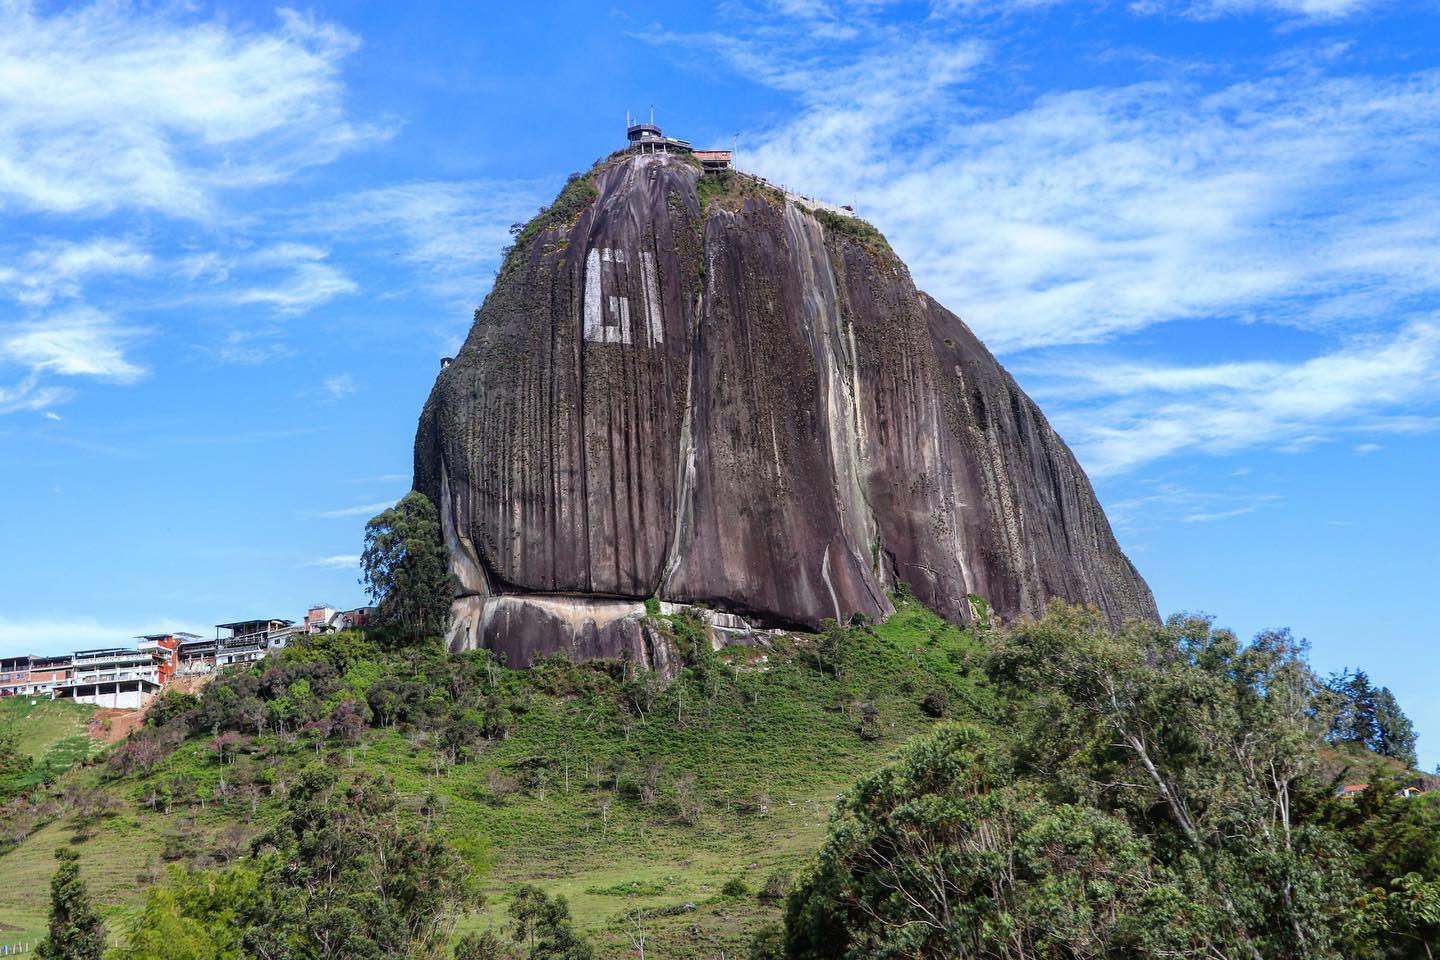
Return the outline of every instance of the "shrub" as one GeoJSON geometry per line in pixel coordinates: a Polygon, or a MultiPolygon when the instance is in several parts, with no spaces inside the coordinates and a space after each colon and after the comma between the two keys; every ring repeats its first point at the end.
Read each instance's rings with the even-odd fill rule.
{"type": "Polygon", "coordinates": [[[784,899],[790,891],[793,881],[792,875],[784,869],[773,872],[767,877],[757,895],[761,899],[767,901],[778,901],[784,899]]]}
{"type": "Polygon", "coordinates": [[[736,899],[748,896],[750,893],[749,887],[741,877],[733,877],[725,882],[720,891],[722,897],[736,899]]]}
{"type": "Polygon", "coordinates": [[[111,752],[106,761],[107,767],[117,775],[124,776],[138,771],[147,774],[170,752],[156,735],[141,735],[132,738],[119,745],[111,752]]]}
{"type": "Polygon", "coordinates": [[[873,253],[893,255],[891,248],[883,234],[873,225],[858,217],[840,215],[824,209],[809,210],[828,232],[845,240],[857,243],[873,253]]]}
{"type": "Polygon", "coordinates": [[[950,698],[948,692],[942,688],[936,688],[929,691],[922,700],[921,709],[927,715],[934,718],[944,718],[950,713],[950,698]]]}
{"type": "Polygon", "coordinates": [[[200,707],[201,699],[195,694],[176,691],[168,691],[155,700],[145,717],[145,726],[162,727],[178,720],[183,720],[200,707]]]}

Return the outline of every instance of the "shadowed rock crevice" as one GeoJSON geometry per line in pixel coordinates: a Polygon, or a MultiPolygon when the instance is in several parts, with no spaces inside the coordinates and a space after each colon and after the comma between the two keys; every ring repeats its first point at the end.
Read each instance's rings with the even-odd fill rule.
{"type": "Polygon", "coordinates": [[[643,600],[653,596],[740,614],[759,627],[815,628],[824,617],[887,616],[887,592],[904,580],[923,601],[958,623],[971,617],[970,595],[980,595],[1004,618],[1040,612],[1051,597],[1098,604],[1112,620],[1157,616],[1149,589],[1118,547],[1084,473],[1042,414],[958,317],[915,289],[906,269],[885,246],[748,181],[701,208],[698,169],[680,157],[660,155],[616,159],[591,171],[595,198],[568,219],[554,217],[521,237],[455,361],[441,372],[422,414],[416,441],[415,486],[437,502],[461,590],[451,644],[500,648],[517,664],[540,652],[656,660],[656,644],[643,625],[643,600]]]}

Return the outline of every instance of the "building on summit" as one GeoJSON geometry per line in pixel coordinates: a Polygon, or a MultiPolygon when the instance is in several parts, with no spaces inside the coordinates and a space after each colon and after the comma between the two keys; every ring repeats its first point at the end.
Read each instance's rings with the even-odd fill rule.
{"type": "Polygon", "coordinates": [[[664,136],[660,127],[654,123],[653,112],[649,123],[634,121],[627,115],[627,139],[630,149],[641,154],[668,153],[692,154],[707,172],[714,172],[731,168],[732,151],[723,149],[695,150],[689,141],[664,136]]]}

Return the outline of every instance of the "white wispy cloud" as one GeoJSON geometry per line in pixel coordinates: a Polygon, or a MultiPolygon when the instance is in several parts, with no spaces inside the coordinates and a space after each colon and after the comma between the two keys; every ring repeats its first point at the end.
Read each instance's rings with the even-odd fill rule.
{"type": "Polygon", "coordinates": [[[312,568],[341,569],[349,569],[358,568],[360,560],[359,555],[335,555],[314,559],[300,564],[301,567],[312,568]]]}
{"type": "Polygon", "coordinates": [[[129,241],[110,237],[99,237],[83,242],[42,240],[38,246],[21,254],[9,254],[9,266],[0,261],[0,289],[27,307],[45,307],[58,297],[77,298],[81,296],[83,282],[93,277],[111,275],[139,275],[148,272],[154,263],[152,255],[129,241]]]}
{"type": "Polygon", "coordinates": [[[282,332],[273,328],[262,327],[251,329],[233,330],[228,333],[214,354],[220,360],[225,363],[251,366],[263,364],[293,356],[296,350],[277,338],[282,332]]]}
{"type": "Polygon", "coordinates": [[[1137,0],[1129,5],[1132,11],[1144,15],[1169,14],[1198,19],[1217,19],[1221,17],[1253,13],[1271,13],[1318,21],[1334,20],[1352,16],[1384,5],[1380,0],[1137,0]]]}
{"type": "Polygon", "coordinates": [[[54,377],[91,378],[117,384],[131,383],[145,375],[146,369],[127,357],[128,342],[143,334],[143,330],[123,326],[107,315],[88,306],[78,305],[33,320],[0,325],[0,374],[9,367],[22,370],[20,380],[11,386],[0,385],[0,413],[28,410],[42,410],[69,399],[74,390],[53,384],[54,377]]]}
{"type": "Polygon", "coordinates": [[[1279,494],[1264,491],[1248,490],[1224,483],[1207,487],[1167,480],[1149,484],[1140,492],[1107,505],[1107,515],[1118,531],[1125,536],[1132,537],[1145,533],[1157,523],[1208,523],[1248,515],[1276,505],[1283,499],[1279,494]]]}
{"type": "MultiPolygon", "coordinates": [[[[20,315],[0,320],[0,379],[0,412],[46,409],[73,396],[75,389],[55,379],[89,377],[115,383],[132,383],[146,371],[128,353],[128,343],[142,331],[118,318],[121,312],[193,305],[251,307],[286,317],[301,314],[359,289],[321,246],[286,241],[253,210],[242,218],[229,212],[233,200],[387,136],[389,131],[348,115],[340,66],[361,45],[357,37],[330,23],[283,8],[252,22],[208,15],[189,5],[94,2],[57,7],[23,0],[0,0],[0,216],[27,217],[28,246],[0,241],[0,296],[19,304],[20,315]],[[124,217],[127,228],[75,239],[74,220],[124,217]],[[199,233],[181,238],[166,232],[165,222],[200,220],[199,233]],[[118,296],[89,288],[119,278],[137,279],[118,296]]],[[[247,318],[244,331],[213,350],[227,362],[260,363],[291,352],[278,334],[251,335],[254,321],[247,318]]]]}
{"type": "Polygon", "coordinates": [[[1159,458],[1190,452],[1226,454],[1249,448],[1268,447],[1299,453],[1347,432],[1419,432],[1434,429],[1431,419],[1413,416],[1414,409],[1440,400],[1440,322],[1411,322],[1396,333],[1355,336],[1334,351],[1292,363],[1219,364],[1212,367],[1170,367],[1129,363],[1111,366],[1100,363],[1053,365],[1035,380],[1035,391],[1040,400],[1054,399],[1051,417],[1074,446],[1089,471],[1099,474],[1120,472],[1159,458]]]}
{"type": "Polygon", "coordinates": [[[510,242],[509,225],[530,219],[539,204],[551,200],[561,184],[536,181],[489,181],[467,180],[412,182],[367,190],[314,205],[300,217],[299,229],[324,235],[338,244],[353,236],[365,236],[370,253],[381,249],[418,269],[423,286],[441,298],[458,300],[473,307],[499,263],[500,251],[510,242]]]}
{"type": "Polygon", "coordinates": [[[67,388],[53,385],[42,384],[38,375],[30,374],[11,386],[0,385],[0,415],[22,411],[43,411],[52,406],[66,401],[73,397],[73,391],[67,388]]]}
{"type": "Polygon", "coordinates": [[[318,512],[314,515],[321,518],[346,518],[362,516],[370,517],[394,506],[395,501],[384,501],[375,503],[351,506],[318,512]]]}
{"type": "MultiPolygon", "coordinates": [[[[1269,14],[1312,21],[1330,21],[1356,15],[1383,5],[1383,0],[1133,0],[1126,9],[1139,16],[1168,16],[1199,20],[1208,20],[1247,14],[1269,14]]],[[[1074,3],[1069,0],[936,0],[931,5],[932,15],[942,17],[967,17],[1028,13],[1045,8],[1065,5],[1098,7],[1105,5],[1097,2],[1074,3]]]]}
{"type": "Polygon", "coordinates": [[[1181,518],[1182,522],[1193,523],[1211,522],[1235,518],[1253,513],[1259,509],[1258,505],[1251,505],[1232,509],[1210,512],[1199,511],[1187,514],[1181,518]]]}
{"type": "Polygon", "coordinates": [[[358,292],[359,286],[340,269],[327,261],[329,251],[311,245],[296,243],[283,243],[237,259],[227,268],[211,264],[211,269],[228,279],[233,271],[243,270],[253,275],[258,270],[266,275],[264,280],[249,282],[237,289],[227,289],[220,297],[227,302],[238,305],[259,304],[269,306],[281,313],[294,315],[306,312],[337,297],[358,292]]]}
{"type": "Polygon", "coordinates": [[[155,7],[103,2],[48,11],[26,0],[5,0],[0,11],[0,207],[94,215],[122,208],[152,210],[183,217],[204,217],[215,212],[219,191],[277,182],[310,165],[327,162],[347,149],[383,136],[384,131],[351,121],[344,111],[339,63],[359,46],[356,38],[338,27],[282,8],[272,28],[245,28],[230,21],[198,20],[182,6],[155,7]]]}
{"type": "Polygon", "coordinates": [[[353,377],[349,372],[324,378],[321,384],[328,399],[333,402],[338,401],[354,394],[357,388],[353,377]]]}

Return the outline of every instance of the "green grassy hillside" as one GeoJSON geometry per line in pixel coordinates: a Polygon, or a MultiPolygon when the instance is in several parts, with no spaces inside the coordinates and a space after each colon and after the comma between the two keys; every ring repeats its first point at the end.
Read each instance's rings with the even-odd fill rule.
{"type": "Polygon", "coordinates": [[[641,907],[651,956],[741,955],[750,930],[778,914],[778,903],[755,896],[771,877],[797,869],[819,846],[835,796],[900,745],[947,714],[983,722],[991,698],[977,668],[978,641],[914,603],[901,601],[896,615],[879,627],[838,631],[830,637],[786,637],[772,649],[730,648],[709,655],[691,622],[670,624],[691,666],[667,689],[618,664],[545,663],[528,672],[488,668],[480,655],[383,654],[353,635],[292,656],[292,672],[256,689],[264,710],[231,747],[216,742],[213,729],[166,741],[164,757],[113,755],[64,777],[43,808],[15,818],[18,843],[0,858],[0,869],[19,881],[0,888],[0,922],[30,933],[43,927],[55,845],[75,842],[96,899],[113,919],[134,908],[167,862],[203,866],[232,862],[280,809],[287,785],[307,763],[318,761],[351,773],[370,768],[391,776],[414,817],[436,822],[474,868],[490,905],[461,919],[461,931],[500,924],[510,890],[526,881],[567,897],[578,922],[606,956],[627,955],[624,914],[641,907]],[[391,717],[366,709],[369,724],[349,730],[305,718],[353,700],[385,707],[390,687],[407,703],[391,717]]]}
{"type": "Polygon", "coordinates": [[[0,736],[15,735],[19,749],[36,763],[25,783],[37,783],[57,777],[75,764],[84,760],[98,748],[88,735],[87,723],[94,714],[94,708],[72,702],[22,697],[8,697],[0,700],[0,736]]]}

